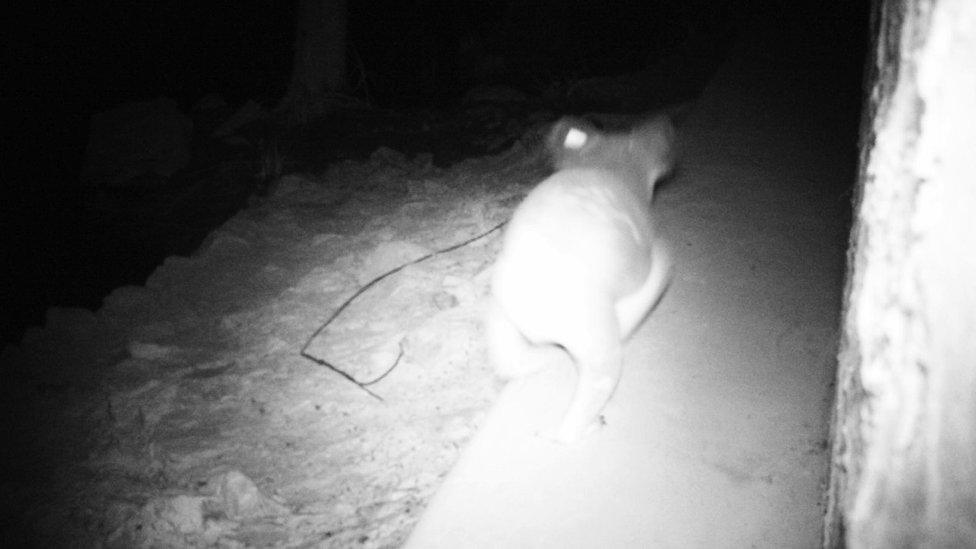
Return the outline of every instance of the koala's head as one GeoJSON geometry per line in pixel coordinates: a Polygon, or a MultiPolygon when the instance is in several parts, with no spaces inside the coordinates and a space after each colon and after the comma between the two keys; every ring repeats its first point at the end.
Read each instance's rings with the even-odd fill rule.
{"type": "Polygon", "coordinates": [[[579,117],[563,117],[553,125],[545,143],[552,159],[553,167],[557,170],[585,167],[596,167],[628,171],[647,180],[648,185],[653,186],[656,181],[670,173],[675,163],[675,132],[669,116],[659,115],[648,120],[625,133],[611,134],[600,131],[593,123],[579,117]]]}
{"type": "Polygon", "coordinates": [[[593,157],[598,155],[603,135],[592,123],[582,118],[567,116],[557,121],[550,130],[546,140],[546,148],[550,155],[553,166],[556,170],[582,166],[594,161],[593,157]]]}

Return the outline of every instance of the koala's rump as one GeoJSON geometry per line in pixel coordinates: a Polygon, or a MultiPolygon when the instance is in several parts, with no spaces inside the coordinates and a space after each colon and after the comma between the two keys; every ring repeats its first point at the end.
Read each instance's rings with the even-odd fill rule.
{"type": "Polygon", "coordinates": [[[503,249],[496,264],[493,279],[493,296],[529,338],[546,339],[547,326],[585,315],[602,306],[612,307],[619,299],[632,293],[644,282],[650,267],[653,234],[649,206],[642,198],[639,186],[642,182],[608,170],[573,169],[557,172],[534,189],[515,212],[506,232],[503,249]]]}

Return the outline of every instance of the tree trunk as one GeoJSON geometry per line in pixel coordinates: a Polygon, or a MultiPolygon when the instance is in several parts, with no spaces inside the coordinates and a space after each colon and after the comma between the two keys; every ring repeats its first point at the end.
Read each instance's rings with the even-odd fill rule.
{"type": "Polygon", "coordinates": [[[976,71],[973,64],[976,59],[976,3],[971,0],[874,0],[873,58],[869,64],[872,87],[862,126],[862,159],[848,276],[834,418],[831,477],[824,540],[825,547],[976,547],[976,231],[973,224],[976,201],[976,71]]]}
{"type": "Polygon", "coordinates": [[[346,43],[347,9],[346,0],[299,0],[296,21],[295,52],[292,75],[288,90],[279,108],[291,124],[302,125],[329,112],[336,94],[346,88],[346,43]]]}

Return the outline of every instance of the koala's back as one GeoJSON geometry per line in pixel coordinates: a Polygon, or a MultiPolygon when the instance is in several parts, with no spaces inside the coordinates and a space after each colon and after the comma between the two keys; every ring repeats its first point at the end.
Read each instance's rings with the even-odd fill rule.
{"type": "Polygon", "coordinates": [[[507,230],[498,268],[502,288],[537,286],[540,294],[565,292],[570,285],[587,285],[613,299],[627,294],[642,283],[649,267],[652,243],[655,238],[651,210],[654,182],[673,167],[674,130],[667,116],[657,116],[626,133],[606,135],[586,120],[570,117],[563,118],[553,126],[546,143],[557,171],[537,186],[516,210],[507,230]]]}
{"type": "Polygon", "coordinates": [[[538,186],[517,209],[507,229],[499,265],[512,270],[513,284],[530,284],[550,287],[569,283],[599,286],[614,297],[625,294],[640,283],[647,268],[653,231],[651,224],[649,203],[642,201],[640,194],[633,192],[632,176],[619,174],[603,168],[576,168],[557,172],[538,186]]]}

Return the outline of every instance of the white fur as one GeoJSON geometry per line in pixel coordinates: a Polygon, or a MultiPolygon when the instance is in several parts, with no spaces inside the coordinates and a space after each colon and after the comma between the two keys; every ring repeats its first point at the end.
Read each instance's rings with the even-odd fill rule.
{"type": "Polygon", "coordinates": [[[568,352],[577,366],[578,382],[570,406],[552,437],[564,443],[577,440],[602,422],[601,413],[616,387],[621,373],[622,342],[629,337],[661,297],[670,279],[671,261],[666,245],[655,234],[649,202],[657,179],[671,170],[673,131],[667,119],[658,119],[624,136],[604,136],[588,125],[564,119],[554,127],[550,145],[562,168],[537,186],[517,209],[505,233],[503,248],[494,268],[487,327],[489,350],[499,376],[510,378],[530,373],[532,366],[527,358],[535,345],[558,344],[568,352]],[[584,133],[581,145],[578,132],[584,133]]]}

